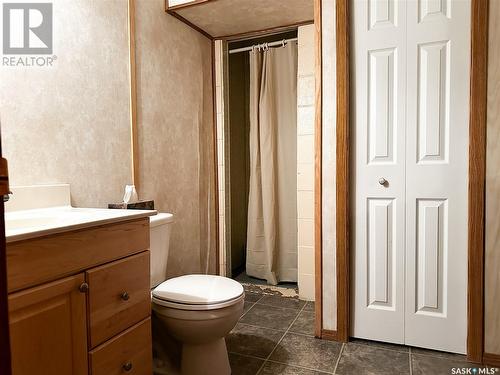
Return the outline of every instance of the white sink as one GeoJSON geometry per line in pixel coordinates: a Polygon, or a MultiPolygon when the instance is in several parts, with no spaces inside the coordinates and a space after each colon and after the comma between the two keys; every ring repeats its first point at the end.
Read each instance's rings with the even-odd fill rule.
{"type": "Polygon", "coordinates": [[[78,229],[140,218],[155,215],[157,211],[151,210],[133,210],[90,208],[75,208],[70,205],[69,192],[69,185],[59,185],[55,186],[43,186],[12,188],[14,193],[6,208],[11,208],[5,214],[6,241],[10,242],[78,229]]]}

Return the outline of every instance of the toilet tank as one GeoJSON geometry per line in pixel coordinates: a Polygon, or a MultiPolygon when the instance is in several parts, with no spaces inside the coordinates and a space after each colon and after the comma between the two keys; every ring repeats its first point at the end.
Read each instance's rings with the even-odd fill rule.
{"type": "Polygon", "coordinates": [[[167,279],[167,267],[169,251],[169,243],[172,224],[174,219],[172,214],[168,213],[158,213],[159,214],[150,217],[150,248],[151,288],[153,288],[167,279]]]}

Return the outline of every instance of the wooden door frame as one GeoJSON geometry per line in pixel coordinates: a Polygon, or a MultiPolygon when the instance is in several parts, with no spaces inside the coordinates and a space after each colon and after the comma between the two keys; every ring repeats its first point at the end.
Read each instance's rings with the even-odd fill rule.
{"type": "MultiPolygon", "coordinates": [[[[467,294],[468,300],[467,323],[467,355],[469,360],[475,362],[483,362],[484,310],[484,228],[485,196],[487,73],[488,23],[488,1],[480,0],[471,0],[471,50],[470,95],[469,150],[468,233],[468,287],[467,294]]],[[[350,197],[349,193],[350,179],[350,108],[349,99],[350,71],[349,46],[350,32],[350,0],[336,0],[337,96],[337,192],[336,222],[337,236],[336,242],[337,268],[337,330],[334,337],[339,341],[347,342],[350,335],[350,239],[350,197]]]]}

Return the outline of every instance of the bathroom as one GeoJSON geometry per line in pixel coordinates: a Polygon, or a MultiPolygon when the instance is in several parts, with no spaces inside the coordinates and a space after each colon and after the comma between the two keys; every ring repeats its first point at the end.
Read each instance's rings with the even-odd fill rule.
{"type": "Polygon", "coordinates": [[[498,151],[500,117],[495,105],[500,81],[499,4],[496,0],[389,1],[327,0],[46,0],[38,2],[2,1],[3,64],[0,68],[1,153],[0,184],[5,203],[5,232],[0,261],[0,374],[314,374],[449,374],[455,369],[500,367],[499,236],[500,155],[498,151]],[[261,254],[249,248],[251,233],[260,238],[258,223],[262,216],[277,217],[266,191],[271,185],[254,177],[272,169],[287,170],[286,182],[278,181],[274,190],[287,196],[287,224],[278,221],[293,249],[284,259],[280,245],[261,254]],[[270,160],[262,130],[277,124],[281,115],[289,128],[287,143],[272,152],[279,166],[264,167],[270,160]],[[276,105],[266,107],[262,89],[258,98],[250,96],[259,81],[270,90],[286,74],[288,87],[276,105]],[[291,57],[271,74],[257,74],[287,52],[291,57]],[[20,64],[29,55],[50,59],[51,64],[20,64]],[[108,205],[123,207],[123,199],[139,209],[108,209],[108,205]],[[256,258],[267,272],[255,271],[256,258]],[[273,266],[288,263],[290,272],[273,266]]]}

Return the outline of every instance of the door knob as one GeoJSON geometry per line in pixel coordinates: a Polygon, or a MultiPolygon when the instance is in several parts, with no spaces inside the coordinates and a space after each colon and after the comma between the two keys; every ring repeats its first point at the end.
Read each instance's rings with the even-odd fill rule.
{"type": "Polygon", "coordinates": [[[379,179],[379,184],[383,186],[387,184],[388,181],[384,178],[383,177],[379,179]]]}

